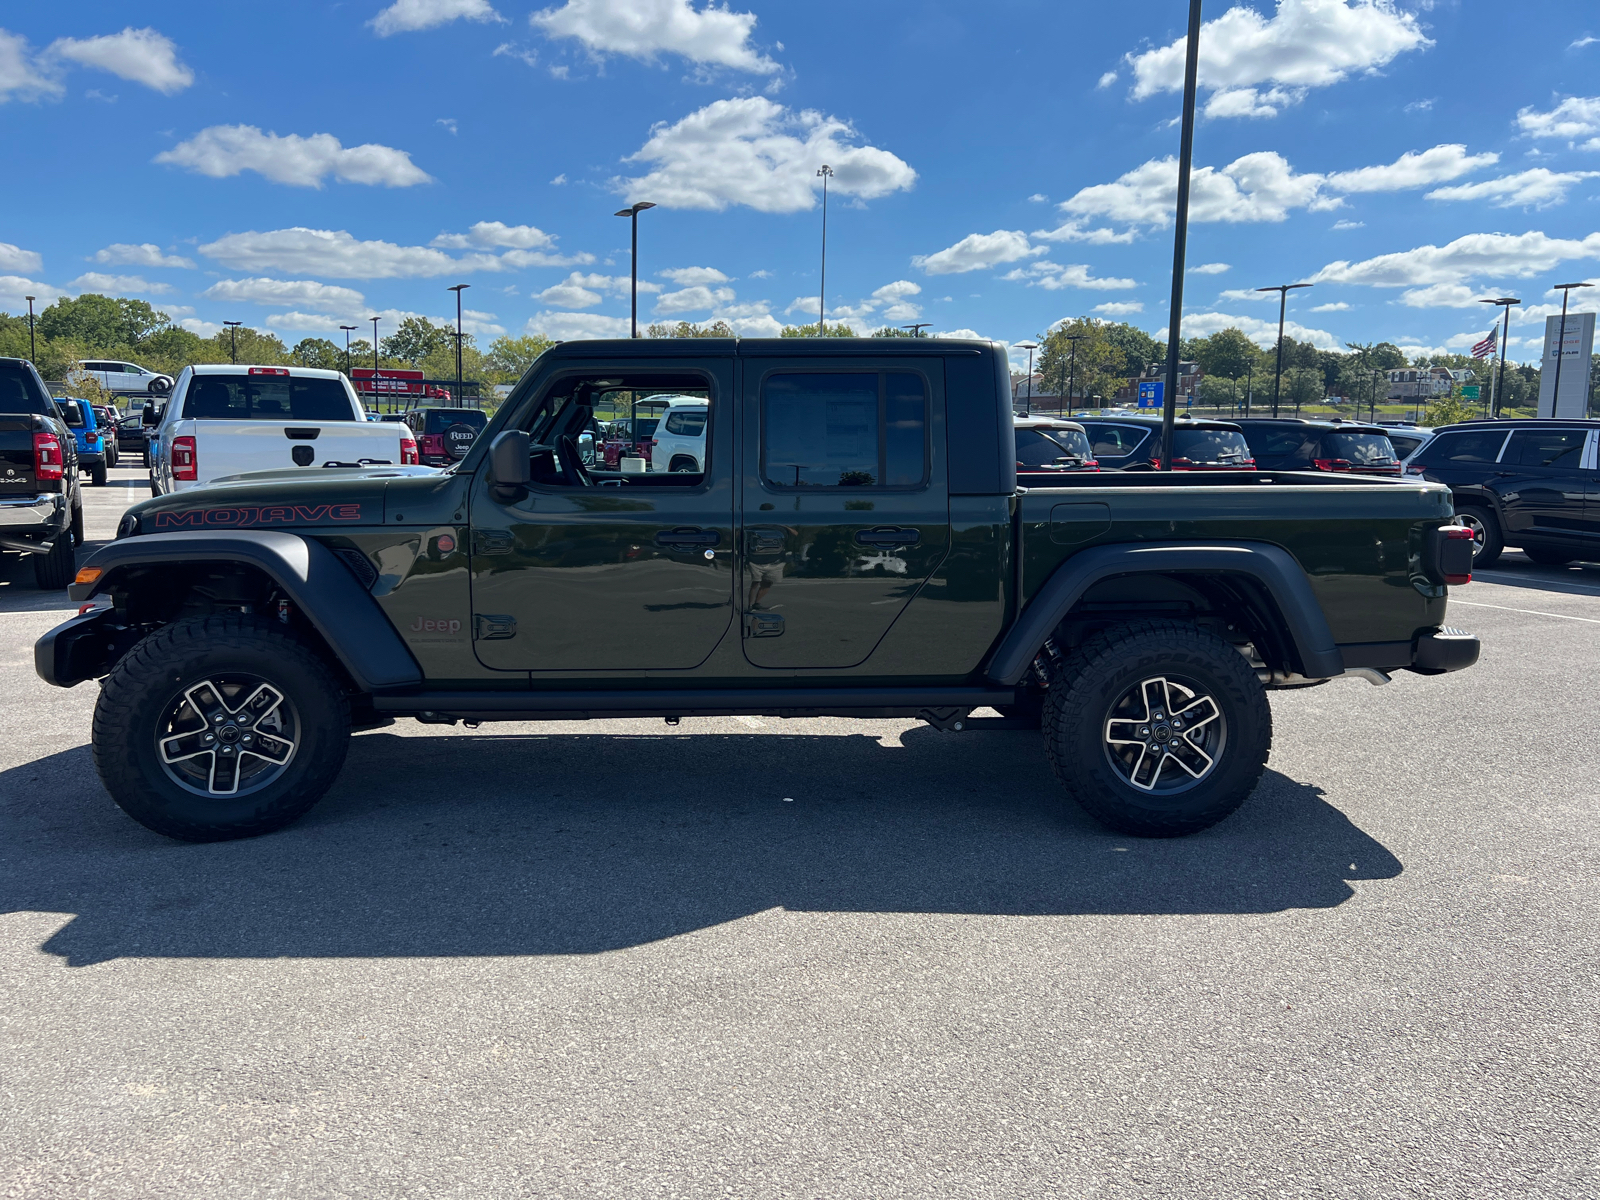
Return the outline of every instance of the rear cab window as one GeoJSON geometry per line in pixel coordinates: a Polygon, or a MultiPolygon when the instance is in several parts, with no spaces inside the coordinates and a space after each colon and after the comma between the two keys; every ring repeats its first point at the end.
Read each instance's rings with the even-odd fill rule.
{"type": "Polygon", "coordinates": [[[44,389],[35,371],[26,362],[0,362],[0,414],[28,414],[60,418],[60,414],[51,398],[44,389]]]}
{"type": "Polygon", "coordinates": [[[341,380],[271,375],[241,374],[207,374],[195,376],[189,384],[181,416],[185,419],[212,420],[303,421],[362,421],[341,380]]]}
{"type": "Polygon", "coordinates": [[[1398,461],[1394,447],[1386,436],[1368,433],[1333,433],[1325,436],[1323,440],[1324,457],[1344,460],[1356,465],[1388,465],[1398,461]]]}

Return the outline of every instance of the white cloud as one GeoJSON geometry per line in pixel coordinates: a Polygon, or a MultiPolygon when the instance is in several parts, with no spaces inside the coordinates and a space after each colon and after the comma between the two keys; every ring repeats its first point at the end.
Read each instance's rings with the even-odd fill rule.
{"type": "MultiPolygon", "coordinates": [[[[1357,73],[1371,73],[1405,52],[1431,46],[1414,15],[1400,12],[1384,0],[1280,0],[1275,14],[1268,19],[1250,7],[1236,6],[1202,27],[1199,84],[1213,93],[1206,110],[1209,116],[1268,115],[1261,110],[1298,102],[1309,88],[1328,86],[1357,73]],[[1255,92],[1259,84],[1274,85],[1266,94],[1255,92]]],[[[1181,38],[1165,46],[1125,56],[1134,76],[1133,98],[1143,99],[1161,92],[1179,92],[1183,82],[1186,39],[1181,38]]]]}
{"type": "Polygon", "coordinates": [[[1231,269],[1230,264],[1219,262],[1202,264],[1188,268],[1188,274],[1205,275],[1212,275],[1224,273],[1231,269]]]}
{"type": "Polygon", "coordinates": [[[659,271],[659,276],[684,287],[725,283],[730,281],[730,277],[719,270],[707,267],[686,267],[659,271]]]}
{"type": "Polygon", "coordinates": [[[14,244],[0,242],[0,271],[11,272],[23,271],[34,272],[42,270],[42,257],[36,252],[24,250],[14,244]]]}
{"type": "Polygon", "coordinates": [[[1384,192],[1409,189],[1447,181],[1483,167],[1491,166],[1498,162],[1499,155],[1492,152],[1469,156],[1463,144],[1441,144],[1421,152],[1407,152],[1393,163],[1330,174],[1327,178],[1328,185],[1338,191],[1348,193],[1384,192]]]}
{"type": "MultiPolygon", "coordinates": [[[[1274,319],[1267,319],[1218,313],[1195,313],[1183,315],[1182,332],[1185,337],[1207,336],[1229,327],[1238,328],[1260,346],[1266,348],[1276,345],[1279,323],[1274,319]]],[[[1310,343],[1320,349],[1333,350],[1343,349],[1340,343],[1330,332],[1304,326],[1292,320],[1286,320],[1284,327],[1285,336],[1310,343]]],[[[1165,330],[1156,337],[1164,338],[1165,330]]]]}
{"type": "Polygon", "coordinates": [[[1096,87],[1100,90],[1108,87],[1115,83],[1118,77],[1118,72],[1114,70],[1104,72],[1099,78],[1096,87]]]}
{"type": "Polygon", "coordinates": [[[1013,270],[1001,278],[1010,281],[1026,281],[1030,285],[1052,290],[1071,288],[1094,290],[1120,290],[1136,287],[1138,283],[1133,279],[1109,277],[1094,277],[1089,267],[1082,264],[1062,265],[1047,261],[1040,261],[1013,270]]]}
{"type": "Polygon", "coordinates": [[[796,297],[784,310],[785,315],[793,315],[797,314],[811,318],[815,318],[819,312],[818,297],[814,296],[796,297]]]}
{"type": "Polygon", "coordinates": [[[550,287],[539,293],[537,298],[543,303],[569,309],[579,309],[596,306],[602,302],[603,297],[598,293],[571,282],[565,282],[550,287]]]}
{"type": "Polygon", "coordinates": [[[1357,229],[1365,227],[1365,222],[1342,219],[1335,222],[1331,228],[1336,231],[1343,231],[1357,229]]]}
{"type": "Polygon", "coordinates": [[[560,173],[549,181],[552,186],[563,186],[568,183],[568,179],[565,173],[560,173]]]}
{"type": "Polygon", "coordinates": [[[1313,282],[1351,283],[1379,287],[1420,287],[1438,283],[1460,283],[1473,278],[1527,277],[1548,270],[1565,261],[1600,258],[1600,233],[1594,233],[1581,240],[1553,238],[1535,230],[1521,235],[1486,233],[1465,235],[1441,247],[1430,244],[1404,251],[1386,254],[1353,263],[1343,260],[1329,263],[1309,279],[1313,282]]]}
{"type": "Polygon", "coordinates": [[[730,304],[735,300],[736,294],[733,289],[725,287],[711,288],[701,285],[664,293],[658,297],[654,311],[661,315],[671,316],[713,309],[719,305],[730,304]]]}
{"type": "Polygon", "coordinates": [[[364,294],[353,289],[326,284],[310,280],[279,280],[262,277],[234,280],[221,280],[200,294],[212,300],[286,307],[302,305],[321,311],[352,311],[366,306],[364,294]]]}
{"type": "Polygon", "coordinates": [[[751,273],[749,278],[754,279],[769,279],[774,277],[774,272],[766,269],[761,269],[751,273]]]}
{"type": "Polygon", "coordinates": [[[1426,111],[1430,111],[1434,106],[1435,102],[1435,98],[1427,98],[1411,102],[1405,105],[1403,111],[1407,112],[1426,111]]]}
{"type": "MultiPolygon", "coordinates": [[[[1561,139],[1571,141],[1587,136],[1600,134],[1600,96],[1586,98],[1570,97],[1563,100],[1551,111],[1542,113],[1529,106],[1518,111],[1517,118],[1518,127],[1525,135],[1538,139],[1561,139]]],[[[1600,149],[1600,138],[1596,138],[1585,144],[1585,149],[1600,149]]]]}
{"type": "Polygon", "coordinates": [[[1400,302],[1408,307],[1421,308],[1473,308],[1483,299],[1483,291],[1460,283],[1440,283],[1407,290],[1400,296],[1400,302]]]}
{"type": "Polygon", "coordinates": [[[769,214],[813,209],[821,186],[816,171],[824,163],[834,170],[829,192],[869,200],[912,187],[918,175],[907,163],[884,149],[850,144],[858,135],[848,123],[810,109],[795,113],[762,96],[718,100],[673,124],[657,123],[644,147],[624,161],[648,163],[651,170],[643,177],[614,179],[612,187],[632,199],[648,199],[667,207],[721,210],[738,203],[769,214]]]}
{"type": "Polygon", "coordinates": [[[725,316],[719,313],[713,313],[714,319],[726,320],[740,337],[776,337],[781,334],[782,324],[775,318],[765,313],[748,316],[725,316]]]}
{"type": "Polygon", "coordinates": [[[492,53],[492,57],[515,57],[529,67],[535,67],[538,63],[538,53],[533,50],[526,50],[514,42],[506,42],[497,46],[492,53]]]}
{"type": "MultiPolygon", "coordinates": [[[[375,312],[362,307],[357,312],[345,314],[308,313],[297,311],[269,315],[263,323],[267,328],[305,333],[324,333],[336,339],[341,339],[340,325],[359,324],[367,327],[370,340],[370,318],[375,315],[380,318],[380,338],[389,335],[407,318],[421,318],[437,325],[454,328],[455,314],[432,316],[414,311],[389,308],[375,312]]],[[[462,330],[475,336],[495,337],[506,333],[506,328],[493,321],[494,314],[463,310],[462,330]]]]}
{"type": "MultiPolygon", "coordinates": [[[[546,253],[545,251],[509,250],[499,256],[493,268],[484,265],[484,269],[500,269],[506,267],[521,269],[543,267],[563,267],[592,264],[596,257],[586,251],[568,255],[546,253]]],[[[482,256],[476,256],[482,266],[482,256]]],[[[646,286],[641,283],[641,290],[646,286]]]]}
{"type": "Polygon", "coordinates": [[[59,95],[63,90],[62,84],[42,70],[33,55],[25,38],[0,28],[0,104],[14,96],[24,99],[33,99],[48,95],[59,95]]]}
{"type": "Polygon", "coordinates": [[[437,118],[435,124],[443,127],[454,136],[458,136],[458,123],[457,119],[451,118],[437,118]]]}
{"type": "Polygon", "coordinates": [[[56,299],[69,294],[61,289],[16,275],[0,275],[0,310],[15,312],[20,310],[26,315],[27,307],[27,296],[32,295],[35,299],[36,312],[56,299]]]}
{"type": "MultiPolygon", "coordinates": [[[[610,276],[593,273],[573,272],[562,282],[544,290],[537,297],[541,302],[561,308],[587,308],[599,304],[606,292],[621,296],[629,295],[631,279],[627,276],[610,276]]],[[[643,293],[660,292],[662,286],[648,281],[640,281],[639,291],[643,293]]]]}
{"type": "MultiPolygon", "coordinates": [[[[93,260],[104,265],[125,265],[152,268],[176,268],[193,269],[197,264],[187,257],[164,254],[158,245],[152,243],[134,244],[117,243],[106,247],[94,253],[93,260]]],[[[0,267],[5,263],[0,259],[0,267]]]]}
{"type": "Polygon", "coordinates": [[[755,74],[771,75],[781,71],[779,64],[757,51],[749,42],[758,18],[752,13],[741,13],[709,3],[698,11],[688,0],[568,0],[563,6],[532,13],[529,21],[552,38],[577,38],[592,54],[617,53],[650,63],[663,53],[675,54],[706,67],[723,67],[755,74]]]}
{"type": "Polygon", "coordinates": [[[1036,203],[1046,203],[1049,197],[1042,193],[1034,193],[1027,198],[1029,202],[1036,203]]]}
{"type": "Polygon", "coordinates": [[[276,271],[353,279],[431,277],[461,271],[462,263],[437,249],[400,245],[391,242],[358,240],[346,231],[318,230],[300,227],[277,230],[228,234],[198,248],[200,252],[232,269],[248,271],[276,271]]]}
{"type": "Polygon", "coordinates": [[[1311,312],[1318,313],[1325,313],[1349,311],[1352,307],[1348,303],[1340,301],[1341,302],[1332,302],[1316,306],[1310,309],[1311,312]]]}
{"type": "Polygon", "coordinates": [[[1593,36],[1585,36],[1574,40],[1567,49],[1581,49],[1595,43],[1600,42],[1600,38],[1593,36]]]}
{"type": "Polygon", "coordinates": [[[378,14],[368,23],[381,38],[397,33],[424,30],[461,19],[483,22],[504,22],[504,18],[499,15],[486,0],[397,0],[378,14]]]}
{"type": "MultiPolygon", "coordinates": [[[[1296,174],[1285,158],[1275,152],[1258,152],[1241,157],[1222,169],[1202,167],[1192,172],[1189,218],[1192,223],[1282,221],[1293,208],[1324,206],[1329,202],[1317,196],[1324,177],[1314,174],[1296,174]]],[[[1059,207],[1077,216],[1103,217],[1135,224],[1167,226],[1176,207],[1178,163],[1171,156],[1149,161],[1119,177],[1115,182],[1085,187],[1059,207]]]]}
{"type": "Polygon", "coordinates": [[[1144,306],[1142,302],[1132,301],[1125,302],[1109,302],[1094,306],[1092,311],[1107,317],[1122,317],[1143,312],[1144,306]]]}
{"type": "Polygon", "coordinates": [[[1545,168],[1535,168],[1523,172],[1483,182],[1440,188],[1426,194],[1426,198],[1436,200],[1487,200],[1495,207],[1528,207],[1543,208],[1564,202],[1570,188],[1585,179],[1596,177],[1600,171],[1553,172],[1545,168]]]}
{"type": "Polygon", "coordinates": [[[1047,252],[1045,248],[1030,246],[1027,236],[1019,230],[997,230],[989,234],[970,234],[956,243],[931,255],[915,256],[912,260],[913,265],[932,275],[963,273],[1012,262],[1047,252]]]}
{"type": "Polygon", "coordinates": [[[442,249],[461,250],[506,248],[528,250],[553,247],[554,237],[531,225],[509,226],[500,221],[489,222],[481,221],[474,224],[466,234],[440,234],[431,241],[431,246],[442,249]]]}
{"type": "Polygon", "coordinates": [[[173,94],[190,86],[195,79],[192,70],[177,59],[177,48],[172,41],[152,28],[136,29],[130,26],[119,33],[82,39],[62,38],[52,43],[46,52],[47,58],[64,59],[85,66],[101,69],[127,80],[142,84],[165,94],[173,94]]]}
{"type": "Polygon", "coordinates": [[[1269,300],[1277,301],[1279,297],[1276,292],[1265,292],[1254,289],[1228,289],[1219,293],[1218,300],[1232,302],[1265,302],[1269,300]]]}
{"type": "Polygon", "coordinates": [[[214,178],[229,177],[250,169],[277,183],[319,188],[328,174],[343,182],[401,187],[431,182],[431,177],[413,164],[407,152],[374,143],[345,148],[334,135],[325,133],[308,136],[267,134],[253,126],[212,126],[154,158],[154,162],[177,165],[214,178]]]}
{"type": "Polygon", "coordinates": [[[223,328],[220,324],[191,317],[182,319],[178,323],[181,327],[194,333],[203,338],[210,338],[221,332],[223,328]]]}
{"type": "Polygon", "coordinates": [[[116,275],[94,272],[90,272],[70,281],[67,286],[77,291],[116,295],[137,294],[158,295],[173,291],[170,285],[163,283],[151,283],[136,275],[116,275]]]}
{"type": "Polygon", "coordinates": [[[1083,220],[1074,219],[1066,222],[1052,230],[1035,230],[1031,236],[1036,239],[1054,242],[1078,242],[1092,244],[1127,244],[1135,240],[1135,232],[1131,229],[1119,233],[1107,227],[1084,228],[1083,220]]]}
{"type": "Polygon", "coordinates": [[[928,335],[934,338],[984,341],[991,340],[976,331],[969,328],[933,332],[928,335]]]}
{"type": "Polygon", "coordinates": [[[599,314],[562,312],[558,313],[542,312],[530,318],[524,326],[524,334],[541,335],[558,341],[600,338],[627,338],[631,331],[630,319],[604,316],[599,314]]]}
{"type": "Polygon", "coordinates": [[[912,296],[919,295],[922,290],[921,286],[910,280],[897,280],[874,290],[871,296],[874,300],[885,303],[902,302],[912,296]]]}

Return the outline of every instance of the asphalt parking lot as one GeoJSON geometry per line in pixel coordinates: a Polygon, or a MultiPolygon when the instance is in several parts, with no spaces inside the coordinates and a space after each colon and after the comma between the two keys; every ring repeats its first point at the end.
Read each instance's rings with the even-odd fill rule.
{"type": "MultiPolygon", "coordinates": [[[[359,736],[333,793],[295,828],[263,839],[199,847],[165,841],[121,815],[97,781],[87,743],[95,687],[51,690],[32,674],[32,640],[73,609],[12,558],[0,571],[0,1197],[1569,1197],[1600,1194],[1600,743],[1592,730],[1600,641],[1600,565],[1545,569],[1511,553],[1453,599],[1450,619],[1483,637],[1480,665],[1440,680],[1402,674],[1381,689],[1353,679],[1273,696],[1276,746],[1264,785],[1233,819],[1192,839],[1148,843],[1108,834],[1062,802],[1035,734],[944,735],[909,721],[698,719],[441,730],[407,722],[359,736]]],[[[106,489],[86,488],[90,537],[109,538],[122,507],[146,495],[142,470],[119,468],[106,489]]]]}

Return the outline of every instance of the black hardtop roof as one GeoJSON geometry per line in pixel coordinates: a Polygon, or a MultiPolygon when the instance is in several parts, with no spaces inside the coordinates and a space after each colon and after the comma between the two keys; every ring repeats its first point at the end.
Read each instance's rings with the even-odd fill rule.
{"type": "Polygon", "coordinates": [[[1575,417],[1571,418],[1518,418],[1482,419],[1435,427],[1433,433],[1467,429],[1503,429],[1557,427],[1567,427],[1600,428],[1600,419],[1575,417]]]}
{"type": "Polygon", "coordinates": [[[1328,418],[1260,418],[1238,418],[1235,423],[1241,426],[1279,426],[1296,425],[1336,432],[1351,432],[1381,434],[1386,436],[1390,428],[1370,422],[1339,420],[1328,418]]]}
{"type": "Polygon", "coordinates": [[[966,339],[926,338],[796,338],[660,338],[576,340],[556,343],[545,353],[557,359],[615,355],[645,358],[706,357],[726,356],[761,357],[857,356],[874,357],[982,352],[996,345],[991,342],[966,339]]]}
{"type": "MultiPolygon", "coordinates": [[[[1079,423],[1109,423],[1120,424],[1143,428],[1160,428],[1163,420],[1159,417],[1119,416],[1073,418],[1079,423]]],[[[1239,432],[1239,425],[1235,422],[1209,418],[1192,418],[1180,415],[1176,421],[1175,429],[1213,429],[1239,432]]]]}

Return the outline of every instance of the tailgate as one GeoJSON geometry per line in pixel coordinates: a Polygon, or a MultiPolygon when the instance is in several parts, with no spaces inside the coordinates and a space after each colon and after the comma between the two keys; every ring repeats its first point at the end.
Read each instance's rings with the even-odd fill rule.
{"type": "Polygon", "coordinates": [[[174,430],[175,436],[194,436],[199,479],[206,480],[255,471],[303,467],[318,467],[333,463],[354,465],[363,460],[400,464],[400,435],[398,425],[351,421],[333,421],[297,423],[226,420],[181,422],[174,430]]]}
{"type": "Polygon", "coordinates": [[[33,495],[37,492],[34,470],[35,460],[33,442],[35,420],[32,416],[0,415],[0,496],[33,495]]]}

